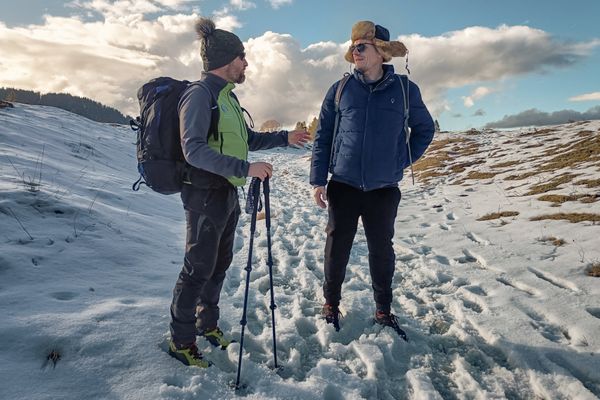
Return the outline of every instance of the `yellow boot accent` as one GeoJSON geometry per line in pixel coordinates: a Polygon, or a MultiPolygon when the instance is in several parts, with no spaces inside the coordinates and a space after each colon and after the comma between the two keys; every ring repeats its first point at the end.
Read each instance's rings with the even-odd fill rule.
{"type": "Polygon", "coordinates": [[[169,355],[170,355],[180,361],[184,364],[190,366],[196,366],[202,368],[208,368],[213,364],[209,361],[204,359],[201,353],[199,353],[197,347],[195,343],[189,346],[190,347],[178,348],[177,345],[172,341],[170,341],[169,346],[169,355]]]}
{"type": "Polygon", "coordinates": [[[212,345],[216,347],[220,346],[222,350],[226,349],[230,344],[235,342],[235,340],[229,340],[225,338],[222,331],[218,327],[212,330],[203,332],[203,333],[199,335],[207,339],[212,345]]]}

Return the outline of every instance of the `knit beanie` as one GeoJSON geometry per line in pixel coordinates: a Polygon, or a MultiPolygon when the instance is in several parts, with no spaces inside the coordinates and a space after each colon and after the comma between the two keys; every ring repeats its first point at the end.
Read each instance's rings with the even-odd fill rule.
{"type": "Polygon", "coordinates": [[[208,18],[201,18],[196,22],[195,29],[201,42],[200,52],[203,63],[204,71],[210,71],[228,64],[237,57],[244,55],[244,47],[239,37],[232,33],[221,29],[216,29],[214,22],[208,18]]]}

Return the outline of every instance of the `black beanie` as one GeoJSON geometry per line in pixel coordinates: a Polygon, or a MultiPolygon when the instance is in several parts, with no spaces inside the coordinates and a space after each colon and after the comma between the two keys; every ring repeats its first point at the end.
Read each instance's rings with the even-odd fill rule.
{"type": "Polygon", "coordinates": [[[200,51],[205,71],[210,71],[228,64],[237,57],[244,54],[244,47],[239,37],[232,33],[224,30],[216,29],[214,22],[207,18],[200,18],[195,25],[196,31],[201,41],[201,47],[200,51]]]}

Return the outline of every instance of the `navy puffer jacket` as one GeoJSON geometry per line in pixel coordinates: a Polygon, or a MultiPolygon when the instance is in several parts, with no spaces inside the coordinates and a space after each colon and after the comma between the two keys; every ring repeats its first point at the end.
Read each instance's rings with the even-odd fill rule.
{"type": "Polygon", "coordinates": [[[384,79],[373,89],[365,82],[362,74],[355,70],[353,75],[347,82],[343,90],[340,102],[340,117],[339,128],[331,151],[333,133],[335,121],[335,108],[334,99],[339,80],[328,91],[321,108],[319,125],[315,136],[310,177],[310,183],[314,186],[324,186],[327,182],[328,172],[332,173],[332,180],[350,185],[364,191],[368,191],[385,187],[396,186],[403,176],[403,170],[410,165],[409,148],[413,164],[423,154],[432,140],[434,132],[434,124],[430,114],[422,100],[419,88],[405,76],[396,76],[392,65],[384,64],[384,79]],[[409,98],[409,114],[408,125],[411,129],[410,141],[407,145],[404,128],[405,116],[405,101],[402,87],[409,98]]]}

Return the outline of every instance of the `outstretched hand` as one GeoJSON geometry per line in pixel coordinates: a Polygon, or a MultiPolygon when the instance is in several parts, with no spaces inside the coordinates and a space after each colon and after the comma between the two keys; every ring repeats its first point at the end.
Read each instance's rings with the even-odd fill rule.
{"type": "Polygon", "coordinates": [[[288,144],[291,145],[299,145],[301,146],[308,142],[310,138],[310,134],[305,130],[293,130],[295,131],[290,131],[288,134],[288,144]]]}

